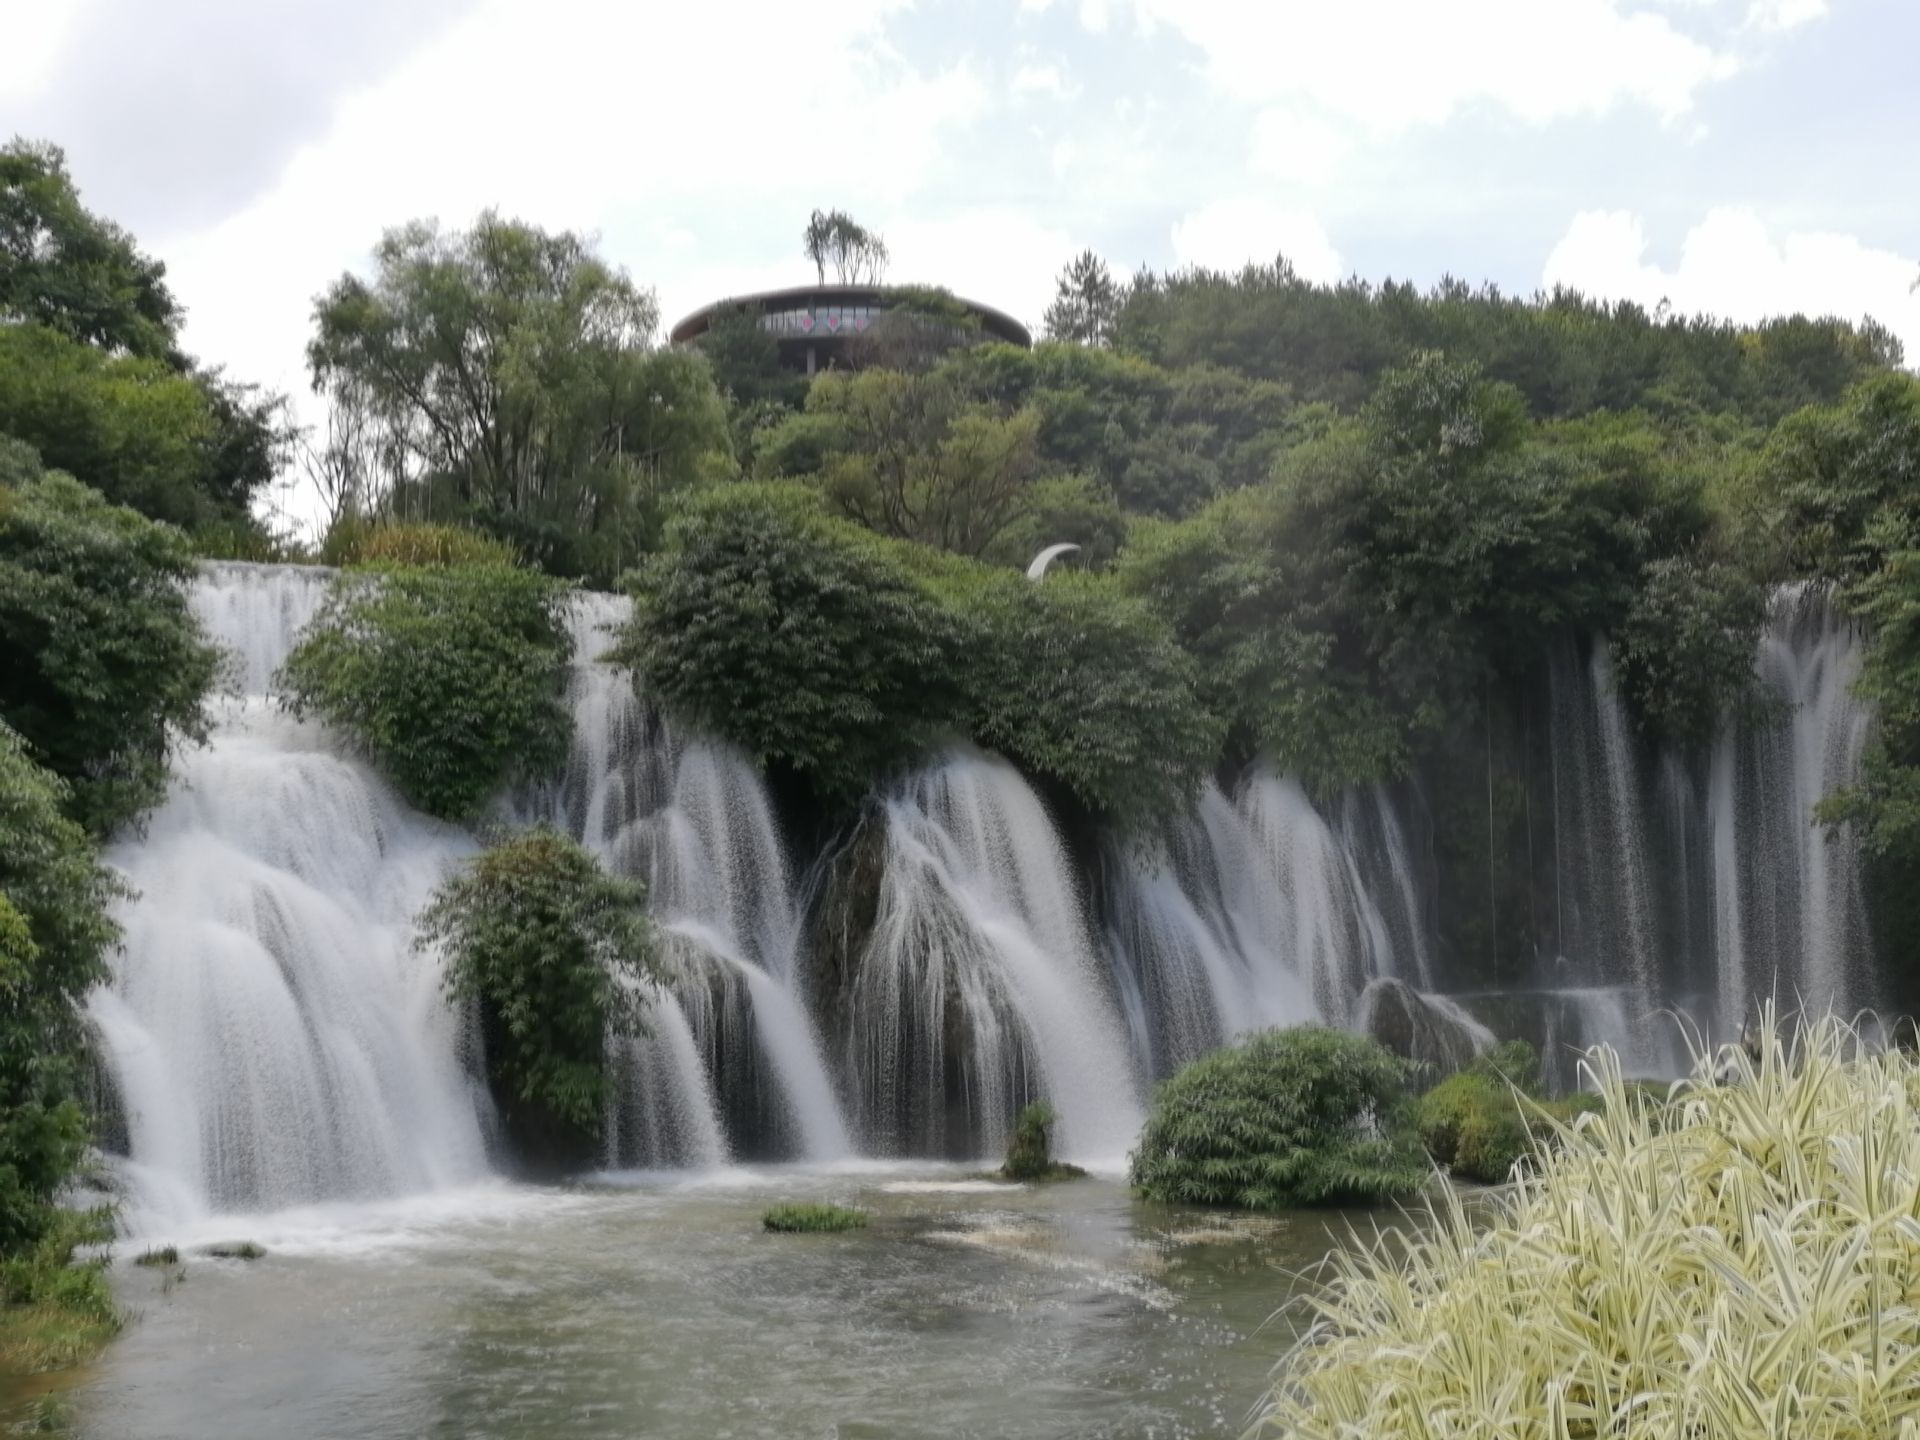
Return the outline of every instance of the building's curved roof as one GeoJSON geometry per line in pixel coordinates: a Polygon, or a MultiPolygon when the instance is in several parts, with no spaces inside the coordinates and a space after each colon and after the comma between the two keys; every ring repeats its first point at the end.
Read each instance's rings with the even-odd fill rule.
{"type": "MultiPolygon", "coordinates": [[[[680,345],[696,338],[707,331],[715,315],[728,309],[750,307],[769,315],[785,311],[838,306],[868,306],[880,309],[889,308],[896,291],[915,287],[834,284],[793,287],[730,297],[710,303],[681,319],[670,332],[670,342],[680,345]]],[[[951,296],[952,301],[978,319],[984,331],[996,338],[1023,346],[1032,346],[1029,329],[1003,311],[960,296],[951,296]]]]}

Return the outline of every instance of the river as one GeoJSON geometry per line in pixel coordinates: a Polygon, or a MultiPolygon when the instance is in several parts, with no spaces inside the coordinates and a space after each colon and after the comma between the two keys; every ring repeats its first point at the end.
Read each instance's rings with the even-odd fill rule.
{"type": "Polygon", "coordinates": [[[123,1242],[114,1276],[133,1318],[122,1337],[60,1397],[67,1426],[90,1440],[256,1440],[260,1437],[659,1437],[908,1440],[912,1437],[1124,1437],[1135,1440],[1238,1436],[1294,1326],[1278,1310],[1346,1224],[1332,1212],[1262,1218],[1143,1204],[1112,1178],[1026,1188],[985,1182],[960,1167],[862,1164],[832,1168],[734,1168],[701,1176],[626,1173],[563,1189],[493,1184],[371,1206],[319,1208],[215,1221],[176,1236],[185,1277],[134,1265],[123,1242]],[[869,1210],[869,1228],[838,1235],[769,1235],[759,1222],[766,1207],[786,1200],[833,1200],[869,1210]],[[200,1246],[245,1238],[268,1248],[254,1261],[207,1258],[200,1246]]]}

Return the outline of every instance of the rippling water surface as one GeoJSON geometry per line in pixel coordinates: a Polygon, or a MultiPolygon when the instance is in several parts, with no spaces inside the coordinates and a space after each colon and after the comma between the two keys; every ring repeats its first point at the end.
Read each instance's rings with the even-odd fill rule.
{"type": "Polygon", "coordinates": [[[178,1237],[186,1276],[176,1284],[119,1256],[115,1273],[123,1300],[140,1314],[100,1363],[65,1390],[64,1413],[74,1433],[103,1440],[255,1440],[259,1437],[822,1437],[827,1440],[981,1437],[1209,1437],[1238,1435],[1293,1327],[1274,1315],[1343,1222],[1324,1214],[1259,1219],[1143,1205],[1108,1178],[1036,1188],[986,1183],[960,1169],[863,1165],[854,1168],[612,1176],[572,1189],[491,1186],[373,1208],[320,1209],[217,1222],[178,1237]],[[761,1212],[784,1200],[832,1200],[869,1209],[869,1228],[841,1235],[777,1236],[761,1231],[761,1212]],[[206,1258],[199,1246],[238,1238],[269,1247],[253,1262],[206,1258]]]}

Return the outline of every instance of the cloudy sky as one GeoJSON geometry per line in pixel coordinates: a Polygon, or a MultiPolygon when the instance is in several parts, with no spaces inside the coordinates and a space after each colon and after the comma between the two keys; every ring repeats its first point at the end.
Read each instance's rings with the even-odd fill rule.
{"type": "Polygon", "coordinates": [[[1311,277],[1488,278],[1517,291],[1552,283],[1747,318],[1796,309],[1880,318],[1920,362],[1920,92],[1917,0],[730,0],[0,0],[0,128],[64,144],[86,199],[163,258],[189,315],[188,347],[239,374],[304,394],[302,356],[312,298],[393,223],[428,214],[458,225],[488,205],[550,227],[583,228],[659,298],[667,322],[712,297],[811,278],[797,239],[811,207],[837,204],[883,231],[894,253],[892,279],[943,283],[1037,323],[1061,263],[1088,246],[1122,270],[1286,256],[1311,277]]]}

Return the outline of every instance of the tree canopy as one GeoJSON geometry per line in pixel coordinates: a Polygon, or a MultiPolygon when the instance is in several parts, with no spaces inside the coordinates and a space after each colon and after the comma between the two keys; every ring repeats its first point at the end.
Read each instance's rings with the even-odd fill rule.
{"type": "Polygon", "coordinates": [[[217,658],[189,609],[182,582],[192,573],[193,555],[182,534],[116,505],[61,472],[43,472],[33,452],[0,436],[0,655],[0,716],[64,782],[69,813],[102,836],[143,812],[164,795],[168,754],[175,744],[204,734],[201,703],[216,674],[217,658]]]}
{"type": "Polygon", "coordinates": [[[469,519],[500,532],[550,573],[608,579],[656,540],[665,498],[731,467],[727,414],[705,361],[693,353],[650,349],[658,317],[654,300],[576,234],[550,232],[488,212],[463,232],[420,221],[388,231],[375,248],[373,277],[342,276],[317,301],[309,361],[315,387],[335,406],[352,409],[370,436],[361,451],[370,468],[344,480],[357,510],[390,510],[413,519],[469,519]]]}

